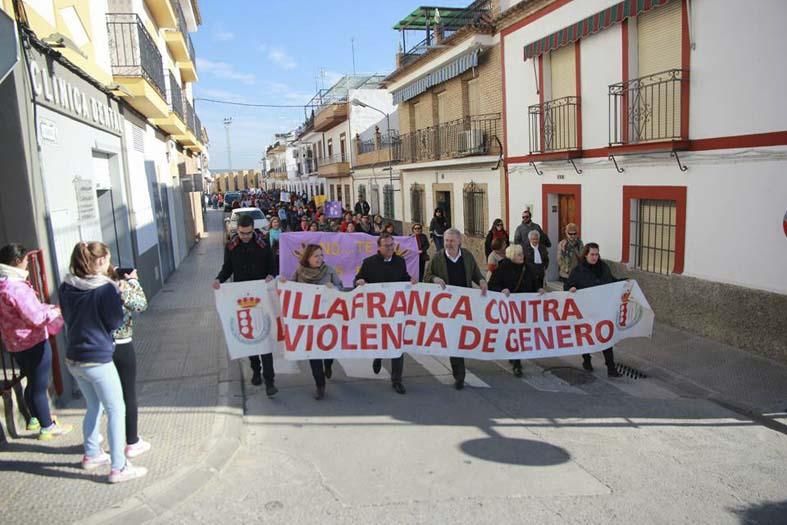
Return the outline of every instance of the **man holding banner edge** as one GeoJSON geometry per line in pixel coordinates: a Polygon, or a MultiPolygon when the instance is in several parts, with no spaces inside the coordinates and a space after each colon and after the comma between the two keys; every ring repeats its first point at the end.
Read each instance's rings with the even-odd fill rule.
{"type": "MultiPolygon", "coordinates": [[[[409,276],[405,259],[399,255],[395,253],[395,241],[392,235],[384,232],[377,238],[378,254],[365,258],[354,280],[355,286],[362,286],[368,283],[405,282],[410,281],[414,286],[418,282],[416,278],[409,276]]],[[[393,389],[399,394],[406,394],[402,381],[404,356],[391,359],[391,376],[393,389]]],[[[372,365],[375,375],[381,371],[382,359],[374,359],[372,365]]]]}

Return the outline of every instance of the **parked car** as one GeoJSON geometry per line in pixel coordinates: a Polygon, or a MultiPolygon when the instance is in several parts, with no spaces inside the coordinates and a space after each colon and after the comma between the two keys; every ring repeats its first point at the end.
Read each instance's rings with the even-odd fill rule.
{"type": "Polygon", "coordinates": [[[237,229],[237,224],[238,218],[242,215],[250,215],[254,221],[254,228],[257,230],[266,231],[269,229],[270,221],[266,218],[261,210],[257,208],[251,207],[249,208],[239,208],[232,211],[231,215],[225,219],[225,224],[226,240],[229,240],[235,233],[237,229]]]}
{"type": "Polygon", "coordinates": [[[232,211],[232,203],[241,199],[241,192],[227,192],[224,196],[224,212],[228,212],[232,211]]]}

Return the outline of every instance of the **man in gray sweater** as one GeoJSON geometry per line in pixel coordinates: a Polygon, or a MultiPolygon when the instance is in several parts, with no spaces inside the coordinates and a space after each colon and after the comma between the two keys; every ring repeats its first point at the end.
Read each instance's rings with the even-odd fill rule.
{"type": "Polygon", "coordinates": [[[524,249],[529,243],[528,236],[529,232],[534,230],[539,232],[540,240],[540,244],[547,248],[551,247],[551,242],[547,235],[545,234],[540,225],[531,220],[532,215],[530,209],[526,208],[522,213],[522,223],[517,228],[515,232],[513,243],[522,245],[524,249]]]}

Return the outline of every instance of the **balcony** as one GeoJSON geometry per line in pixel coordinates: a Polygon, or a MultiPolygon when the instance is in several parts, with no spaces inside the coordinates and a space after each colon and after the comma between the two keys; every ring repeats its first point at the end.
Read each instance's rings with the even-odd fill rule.
{"type": "Polygon", "coordinates": [[[145,0],[145,4],[153,19],[159,28],[176,28],[177,24],[177,16],[171,0],[145,0]]]}
{"type": "Polygon", "coordinates": [[[155,125],[172,136],[176,140],[187,133],[187,127],[184,115],[184,109],[182,92],[180,87],[172,72],[168,72],[168,79],[166,96],[169,112],[166,117],[151,119],[151,123],[155,125]]]}
{"type": "Polygon", "coordinates": [[[357,153],[354,164],[356,167],[391,163],[399,161],[397,156],[400,151],[398,146],[400,139],[398,133],[391,133],[391,135],[376,134],[375,138],[363,141],[356,141],[357,153]]]}
{"type": "Polygon", "coordinates": [[[344,177],[350,175],[350,165],[348,160],[345,155],[338,154],[330,157],[322,158],[319,163],[318,172],[321,177],[330,178],[344,177]]]}
{"type": "Polygon", "coordinates": [[[177,21],[176,28],[165,32],[164,35],[167,45],[174,59],[184,81],[189,82],[195,82],[197,79],[195,51],[188,30],[184,15],[180,4],[177,0],[173,0],[173,4],[177,21]]]}
{"type": "Polygon", "coordinates": [[[622,152],[631,151],[652,151],[685,149],[688,145],[688,112],[682,101],[687,100],[689,85],[689,72],[679,69],[672,69],[663,72],[615,84],[609,86],[609,147],[622,152]]]}
{"type": "Polygon", "coordinates": [[[168,117],[169,109],[165,98],[166,86],[162,58],[152,38],[136,14],[107,14],[107,25],[113,80],[121,87],[116,94],[125,97],[130,105],[147,117],[152,118],[168,117]]]}
{"type": "Polygon", "coordinates": [[[528,111],[529,121],[530,155],[542,155],[548,158],[571,158],[580,155],[578,139],[579,133],[578,127],[580,111],[580,102],[578,97],[569,96],[529,106],[528,111]]]}
{"type": "Polygon", "coordinates": [[[320,111],[315,114],[314,121],[313,130],[319,132],[325,131],[347,120],[348,116],[348,102],[339,102],[325,105],[320,111]]]}
{"type": "Polygon", "coordinates": [[[483,115],[471,116],[401,135],[399,142],[394,144],[394,157],[404,163],[411,163],[444,160],[484,155],[500,155],[502,151],[499,137],[501,121],[500,113],[483,115]]]}

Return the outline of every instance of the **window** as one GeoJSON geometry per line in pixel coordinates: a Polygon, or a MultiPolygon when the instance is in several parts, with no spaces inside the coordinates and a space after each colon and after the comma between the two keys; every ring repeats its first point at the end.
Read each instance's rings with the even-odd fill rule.
{"type": "Polygon", "coordinates": [[[386,184],[384,187],[384,210],[383,217],[390,219],[394,219],[394,190],[392,185],[386,184]]]}
{"type": "Polygon", "coordinates": [[[346,162],[346,136],[343,132],[340,136],[340,150],[341,162],[346,162]]]}
{"type": "Polygon", "coordinates": [[[480,115],[480,103],[479,82],[477,78],[467,82],[468,111],[468,115],[473,116],[480,115]]]}
{"type": "Polygon", "coordinates": [[[361,200],[366,200],[366,185],[362,184],[358,186],[358,199],[361,200]]]}
{"type": "Polygon", "coordinates": [[[324,183],[320,183],[320,195],[325,195],[325,188],[324,183]]]}
{"type": "Polygon", "coordinates": [[[437,112],[436,117],[436,123],[441,124],[447,122],[447,108],[448,96],[447,92],[443,91],[443,92],[436,94],[436,108],[437,112]]]}
{"type": "Polygon", "coordinates": [[[375,185],[372,185],[371,189],[370,212],[372,215],[380,213],[380,205],[379,186],[375,185]]]}
{"type": "Polygon", "coordinates": [[[674,266],[675,258],[676,222],[677,211],[676,202],[672,200],[635,199],[631,200],[631,226],[630,261],[636,269],[663,274],[671,274],[674,266]]]}
{"type": "Polygon", "coordinates": [[[486,189],[483,187],[472,182],[463,188],[465,235],[478,236],[484,236],[486,232],[485,216],[486,214],[486,189]]]}
{"type": "Polygon", "coordinates": [[[342,185],[341,184],[337,184],[336,186],[337,190],[337,200],[341,202],[343,201],[342,189],[342,185]]]}
{"type": "Polygon", "coordinates": [[[621,260],[640,270],[663,274],[682,273],[684,265],[686,219],[686,188],[677,186],[623,186],[622,256],[621,260]]]}
{"type": "Polygon", "coordinates": [[[333,155],[333,144],[332,139],[328,139],[327,146],[327,156],[329,160],[333,155]]]}
{"type": "Polygon", "coordinates": [[[344,189],[344,193],[345,199],[348,204],[352,204],[351,193],[350,186],[349,184],[345,184],[344,189]]]}
{"type": "Polygon", "coordinates": [[[414,223],[424,224],[425,193],[423,185],[413,184],[410,189],[411,211],[411,222],[414,223]]]}
{"type": "Polygon", "coordinates": [[[332,183],[330,186],[329,184],[330,190],[330,199],[328,200],[334,201],[335,199],[335,187],[332,183]]]}

